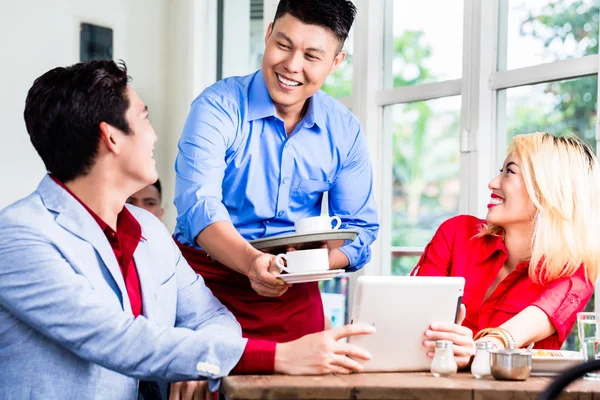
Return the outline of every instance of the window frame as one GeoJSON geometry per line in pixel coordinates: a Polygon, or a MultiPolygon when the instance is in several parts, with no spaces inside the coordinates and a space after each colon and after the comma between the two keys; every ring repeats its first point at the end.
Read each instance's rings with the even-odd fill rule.
{"type": "MultiPolygon", "coordinates": [[[[384,113],[384,106],[461,95],[460,152],[460,184],[459,212],[482,216],[486,213],[485,200],[489,195],[487,184],[501,162],[499,149],[507,147],[498,111],[498,93],[510,88],[594,75],[598,75],[600,68],[600,55],[591,55],[508,70],[498,71],[499,60],[506,60],[506,33],[508,17],[508,0],[481,1],[477,0],[464,0],[463,37],[463,74],[459,79],[388,89],[383,88],[385,58],[393,56],[381,46],[369,46],[369,43],[384,43],[384,37],[391,37],[393,13],[385,11],[393,0],[356,0],[358,10],[354,50],[353,95],[339,100],[350,107],[362,123],[368,139],[375,177],[374,190],[379,206],[381,227],[378,240],[374,243],[372,261],[351,280],[350,289],[359,274],[380,275],[391,275],[391,261],[393,256],[417,256],[423,253],[421,247],[391,246],[391,206],[392,202],[391,177],[391,137],[384,113]]],[[[598,112],[596,130],[597,147],[600,152],[600,114],[598,112]]],[[[597,292],[595,308],[600,310],[600,296],[597,292]]]]}

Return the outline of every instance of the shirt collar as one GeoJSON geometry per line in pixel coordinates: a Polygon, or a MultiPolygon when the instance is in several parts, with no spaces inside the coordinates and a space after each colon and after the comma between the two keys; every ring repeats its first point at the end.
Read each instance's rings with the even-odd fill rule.
{"type": "Polygon", "coordinates": [[[311,128],[315,125],[321,128],[324,126],[321,119],[322,115],[322,111],[317,97],[320,93],[318,92],[307,100],[309,101],[308,108],[302,122],[304,128],[311,128]]]}
{"type": "MultiPolygon", "coordinates": [[[[127,208],[123,207],[117,218],[117,231],[143,240],[147,240],[141,235],[141,227],[139,223],[127,208]]],[[[60,180],[53,175],[50,175],[53,181],[61,187],[77,200],[90,214],[98,224],[100,228],[103,232],[116,232],[100,217],[92,210],[60,180]]]]}
{"type": "Polygon", "coordinates": [[[482,262],[486,261],[498,252],[502,253],[507,254],[506,248],[504,244],[503,236],[491,235],[486,235],[478,238],[482,242],[479,250],[477,253],[477,261],[482,262]]]}
{"type": "MultiPolygon", "coordinates": [[[[248,120],[251,121],[277,115],[274,103],[267,89],[262,70],[258,70],[254,75],[249,88],[248,103],[248,120]]],[[[316,125],[322,128],[323,126],[322,116],[323,114],[317,98],[321,93],[317,91],[309,100],[308,108],[302,122],[304,128],[311,128],[316,125]]]]}
{"type": "Polygon", "coordinates": [[[277,115],[276,114],[275,106],[267,89],[262,70],[258,70],[254,75],[249,87],[248,104],[248,120],[251,121],[277,115]]]}
{"type": "Polygon", "coordinates": [[[80,203],[90,214],[98,224],[103,232],[109,225],[105,222],[93,211],[76,195],[61,181],[53,175],[49,175],[55,183],[56,183],[66,191],[80,203]]]}

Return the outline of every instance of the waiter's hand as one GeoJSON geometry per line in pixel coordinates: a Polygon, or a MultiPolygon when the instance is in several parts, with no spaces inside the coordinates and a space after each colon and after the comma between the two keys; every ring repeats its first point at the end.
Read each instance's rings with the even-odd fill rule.
{"type": "Polygon", "coordinates": [[[348,374],[352,372],[362,372],[363,366],[350,357],[366,360],[371,359],[371,355],[366,350],[354,345],[337,341],[343,338],[358,335],[375,333],[375,328],[368,325],[354,324],[308,335],[291,342],[277,344],[275,356],[275,372],[293,375],[309,375],[334,373],[341,374],[348,374]]]}
{"type": "Polygon", "coordinates": [[[247,275],[250,281],[252,288],[260,295],[267,297],[278,297],[285,293],[291,285],[276,277],[280,274],[280,270],[275,263],[275,256],[270,254],[262,253],[255,258],[251,264],[247,275]]]}

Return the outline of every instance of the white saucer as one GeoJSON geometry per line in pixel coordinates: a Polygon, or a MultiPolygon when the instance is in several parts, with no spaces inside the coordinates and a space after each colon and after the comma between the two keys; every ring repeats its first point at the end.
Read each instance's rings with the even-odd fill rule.
{"type": "Polygon", "coordinates": [[[332,279],[338,275],[345,272],[343,269],[338,269],[336,270],[320,271],[300,273],[290,274],[285,273],[278,276],[287,283],[292,284],[299,283],[312,282],[332,279]]]}

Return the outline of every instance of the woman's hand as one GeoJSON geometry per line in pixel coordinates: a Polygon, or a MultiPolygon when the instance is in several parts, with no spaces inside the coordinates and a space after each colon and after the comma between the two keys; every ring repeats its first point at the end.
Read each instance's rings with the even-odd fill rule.
{"type": "Polygon", "coordinates": [[[466,307],[462,303],[461,305],[457,324],[451,323],[433,323],[425,333],[426,339],[423,344],[426,348],[431,350],[426,354],[433,359],[435,348],[435,342],[438,340],[448,340],[452,341],[455,358],[459,369],[465,367],[469,364],[471,357],[475,355],[475,343],[473,339],[473,332],[468,328],[461,325],[466,315],[466,307]]]}

